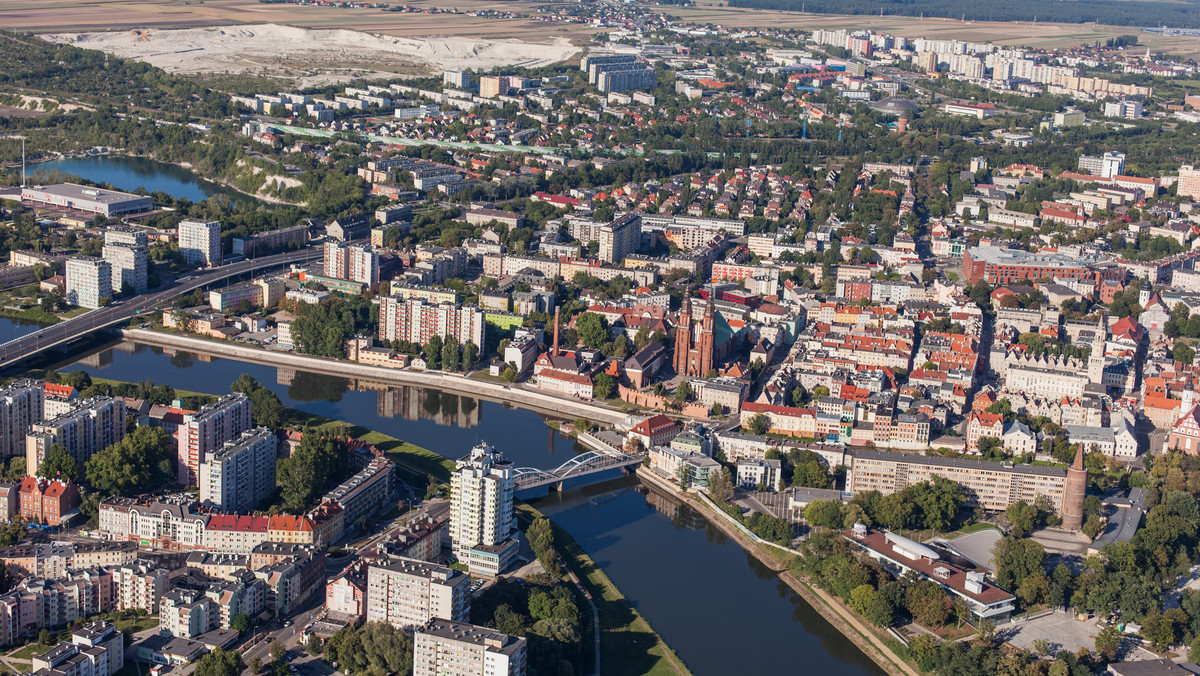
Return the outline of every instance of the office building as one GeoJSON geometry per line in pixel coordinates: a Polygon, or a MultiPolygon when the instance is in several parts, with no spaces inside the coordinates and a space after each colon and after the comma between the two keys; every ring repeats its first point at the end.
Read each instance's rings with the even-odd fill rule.
{"type": "Polygon", "coordinates": [[[220,237],[220,223],[215,221],[206,221],[184,220],[178,225],[178,242],[180,253],[188,265],[213,266],[221,265],[222,260],[222,251],[220,237]]]}
{"type": "Polygon", "coordinates": [[[484,627],[454,621],[435,619],[416,629],[413,636],[414,645],[413,676],[524,676],[526,672],[527,655],[526,640],[484,627]]]}
{"type": "Polygon", "coordinates": [[[107,304],[113,293],[112,270],[109,262],[100,258],[89,256],[75,256],[67,260],[65,268],[65,297],[68,303],[80,307],[95,309],[107,304]]]}
{"type": "Polygon", "coordinates": [[[185,416],[177,431],[178,449],[178,482],[185,485],[198,485],[200,465],[207,460],[208,455],[251,428],[251,402],[245,394],[235,393],[223,397],[215,403],[202,407],[199,411],[185,416]]]}
{"type": "Polygon", "coordinates": [[[491,549],[481,549],[479,556],[473,555],[473,550],[486,547],[506,549],[515,532],[513,511],[514,478],[512,464],[494,448],[483,442],[471,449],[470,454],[458,460],[451,481],[450,538],[455,558],[470,565],[472,559],[484,559],[491,549]]]}
{"type": "Polygon", "coordinates": [[[384,341],[400,340],[424,344],[434,335],[444,337],[452,334],[462,345],[470,341],[478,346],[484,346],[486,321],[484,311],[476,306],[451,303],[436,303],[414,298],[385,297],[381,299],[379,338],[384,341]]]}
{"type": "Polygon", "coordinates": [[[50,420],[33,424],[26,436],[25,445],[26,472],[30,476],[38,476],[41,465],[53,444],[62,445],[80,468],[94,455],[124,438],[126,429],[126,408],[123,399],[103,396],[99,396],[80,401],[69,411],[50,420]]]}
{"type": "Polygon", "coordinates": [[[276,485],[277,438],[272,430],[262,427],[243,432],[237,439],[225,443],[220,449],[213,452],[200,464],[199,480],[200,486],[200,499],[202,503],[229,512],[251,512],[274,492],[276,485]]]}
{"type": "Polygon", "coordinates": [[[1104,103],[1104,115],[1107,117],[1113,117],[1127,119],[1138,119],[1142,117],[1144,107],[1142,101],[1131,99],[1125,99],[1116,101],[1109,101],[1104,103]]]}
{"type": "Polygon", "coordinates": [[[464,622],[468,619],[470,600],[470,576],[455,569],[419,560],[397,557],[369,567],[367,575],[367,621],[386,622],[399,629],[406,629],[423,625],[432,619],[443,619],[464,622]]]}
{"type": "Polygon", "coordinates": [[[608,263],[619,264],[630,254],[637,252],[641,241],[641,215],[634,213],[630,213],[617,218],[610,222],[600,226],[598,236],[599,249],[598,254],[600,259],[608,263]]]}
{"type": "Polygon", "coordinates": [[[150,197],[68,183],[50,185],[25,187],[21,191],[21,200],[56,207],[104,215],[108,217],[144,212],[153,210],[153,203],[150,197]]]}

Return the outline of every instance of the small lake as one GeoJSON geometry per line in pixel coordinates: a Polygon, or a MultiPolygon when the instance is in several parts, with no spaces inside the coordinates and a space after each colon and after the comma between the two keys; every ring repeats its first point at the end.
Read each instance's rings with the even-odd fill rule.
{"type": "Polygon", "coordinates": [[[240,203],[253,204],[254,199],[231,189],[201,178],[186,168],[146,158],[110,154],[52,161],[29,166],[29,170],[57,170],[96,182],[106,183],[119,190],[132,191],[142,188],[149,192],[159,191],[195,202],[202,201],[213,195],[224,195],[240,203]]]}

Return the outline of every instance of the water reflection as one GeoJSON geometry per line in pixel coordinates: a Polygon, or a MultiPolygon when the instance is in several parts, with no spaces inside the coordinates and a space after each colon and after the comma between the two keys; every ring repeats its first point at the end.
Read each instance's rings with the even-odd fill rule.
{"type": "Polygon", "coordinates": [[[517,465],[551,469],[583,449],[576,441],[547,426],[541,414],[463,395],[429,388],[397,386],[391,383],[240,362],[193,352],[130,342],[121,342],[84,355],[62,370],[82,368],[97,376],[129,381],[150,379],[179,389],[216,394],[228,391],[229,384],[244,372],[274,391],[288,407],[357,424],[430,449],[452,459],[464,456],[475,443],[485,440],[505,452],[517,465]]]}

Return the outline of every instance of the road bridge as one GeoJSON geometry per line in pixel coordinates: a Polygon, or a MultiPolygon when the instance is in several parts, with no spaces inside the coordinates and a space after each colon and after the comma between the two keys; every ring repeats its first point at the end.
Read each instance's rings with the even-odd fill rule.
{"type": "Polygon", "coordinates": [[[324,255],[320,249],[309,248],[225,265],[187,277],[164,289],[112,302],[105,306],[47,327],[0,345],[0,368],[8,367],[46,350],[71,343],[93,333],[122,323],[141,315],[162,309],[167,301],[205,286],[244,274],[253,274],[279,266],[312,261],[324,255]]]}
{"type": "Polygon", "coordinates": [[[564,481],[619,468],[625,468],[639,464],[643,461],[644,454],[615,453],[595,450],[578,455],[552,470],[542,470],[535,468],[523,467],[514,469],[514,489],[520,491],[551,485],[561,492],[564,481]]]}

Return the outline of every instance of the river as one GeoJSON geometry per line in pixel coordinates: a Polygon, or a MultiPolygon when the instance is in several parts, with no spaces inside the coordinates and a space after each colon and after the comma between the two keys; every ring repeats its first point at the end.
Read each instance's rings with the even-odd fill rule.
{"type": "MultiPolygon", "coordinates": [[[[771,572],[689,507],[643,487],[634,477],[627,477],[544,497],[535,502],[580,543],[696,675],[803,673],[876,676],[884,672],[771,572]]],[[[157,346],[123,342],[86,356],[61,370],[83,369],[94,376],[126,381],[149,380],[187,390],[221,394],[241,373],[248,373],[278,394],[287,406],[371,428],[456,459],[481,439],[493,444],[521,466],[552,468],[576,454],[574,442],[547,427],[539,413],[412,386],[360,391],[354,380],[181,352],[173,354],[157,346]]]]}
{"type": "Polygon", "coordinates": [[[91,181],[108,184],[119,190],[132,191],[142,188],[149,192],[159,191],[195,202],[202,201],[213,195],[223,195],[240,204],[254,204],[256,200],[234,190],[201,178],[187,168],[161,162],[146,158],[110,154],[58,160],[32,165],[30,170],[56,170],[75,175],[91,181]]]}

